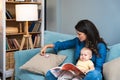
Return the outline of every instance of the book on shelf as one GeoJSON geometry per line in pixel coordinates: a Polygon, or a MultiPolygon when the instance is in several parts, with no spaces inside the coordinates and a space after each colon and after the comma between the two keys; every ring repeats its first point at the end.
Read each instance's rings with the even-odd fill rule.
{"type": "Polygon", "coordinates": [[[8,39],[9,50],[10,49],[14,49],[15,48],[13,43],[11,39],[8,39]]]}
{"type": "Polygon", "coordinates": [[[11,13],[7,10],[6,11],[6,15],[7,19],[13,19],[13,17],[11,13]]]}
{"type": "Polygon", "coordinates": [[[15,46],[15,48],[19,49],[20,47],[20,45],[16,39],[14,37],[13,41],[15,46]]]}
{"type": "Polygon", "coordinates": [[[29,32],[32,32],[33,29],[35,24],[35,21],[33,21],[30,26],[29,28],[29,32]]]}
{"type": "Polygon", "coordinates": [[[6,37],[6,49],[7,51],[10,47],[8,44],[8,39],[6,37]]]}
{"type": "Polygon", "coordinates": [[[29,32],[38,32],[39,31],[41,26],[41,22],[39,21],[33,21],[30,26],[29,28],[29,32]]]}
{"type": "Polygon", "coordinates": [[[38,21],[36,22],[35,23],[35,24],[33,28],[32,32],[38,32],[40,29],[41,23],[42,22],[38,21]]]}
{"type": "Polygon", "coordinates": [[[36,36],[35,34],[34,41],[34,45],[33,43],[34,47],[40,47],[40,37],[38,33],[36,36]]]}
{"type": "Polygon", "coordinates": [[[12,33],[18,33],[18,27],[12,26],[7,26],[6,29],[6,33],[9,33],[7,34],[12,33]]]}
{"type": "Polygon", "coordinates": [[[15,38],[13,39],[5,39],[7,40],[6,43],[6,50],[13,49],[19,49],[20,45],[16,39],[15,38]]]}

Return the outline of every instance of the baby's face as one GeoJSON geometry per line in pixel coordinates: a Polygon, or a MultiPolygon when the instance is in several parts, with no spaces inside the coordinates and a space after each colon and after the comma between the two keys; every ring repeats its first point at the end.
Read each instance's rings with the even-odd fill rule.
{"type": "Polygon", "coordinates": [[[85,61],[90,60],[92,56],[91,57],[91,52],[90,54],[88,50],[84,50],[86,51],[82,51],[80,55],[80,60],[85,61]]]}

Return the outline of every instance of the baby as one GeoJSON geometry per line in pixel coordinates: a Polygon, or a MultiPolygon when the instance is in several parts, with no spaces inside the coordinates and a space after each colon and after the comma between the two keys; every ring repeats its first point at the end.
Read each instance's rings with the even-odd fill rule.
{"type": "MultiPolygon", "coordinates": [[[[94,70],[94,65],[93,62],[90,60],[92,58],[92,51],[88,48],[85,47],[81,50],[80,55],[78,62],[77,62],[76,67],[84,73],[86,74],[88,72],[92,70],[94,70]]],[[[67,72],[67,73],[62,74],[63,75],[58,77],[58,80],[68,80],[68,78],[67,77],[69,77],[70,80],[82,80],[81,77],[78,75],[77,76],[74,76],[75,75],[67,72]],[[68,76],[68,75],[70,75],[68,76]],[[66,76],[67,76],[67,77],[66,76]],[[70,77],[69,76],[70,76],[70,77]],[[70,79],[71,78],[71,79],[70,79]]]]}

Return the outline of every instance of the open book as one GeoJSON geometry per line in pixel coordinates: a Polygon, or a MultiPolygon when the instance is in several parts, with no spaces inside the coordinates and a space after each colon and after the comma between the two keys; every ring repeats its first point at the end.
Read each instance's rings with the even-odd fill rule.
{"type": "Polygon", "coordinates": [[[63,64],[61,67],[57,67],[53,68],[50,70],[53,75],[58,78],[60,76],[64,74],[66,75],[64,76],[68,78],[69,77],[73,78],[72,77],[78,76],[81,77],[81,78],[85,76],[85,73],[84,73],[73,64],[71,63],[67,63],[63,64]]]}

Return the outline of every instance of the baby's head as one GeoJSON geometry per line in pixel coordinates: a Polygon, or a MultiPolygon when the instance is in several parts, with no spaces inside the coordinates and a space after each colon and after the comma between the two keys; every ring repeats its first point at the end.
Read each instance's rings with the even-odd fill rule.
{"type": "Polygon", "coordinates": [[[84,47],[81,51],[80,55],[80,59],[83,61],[86,61],[91,59],[92,57],[92,53],[91,49],[84,47]]]}

